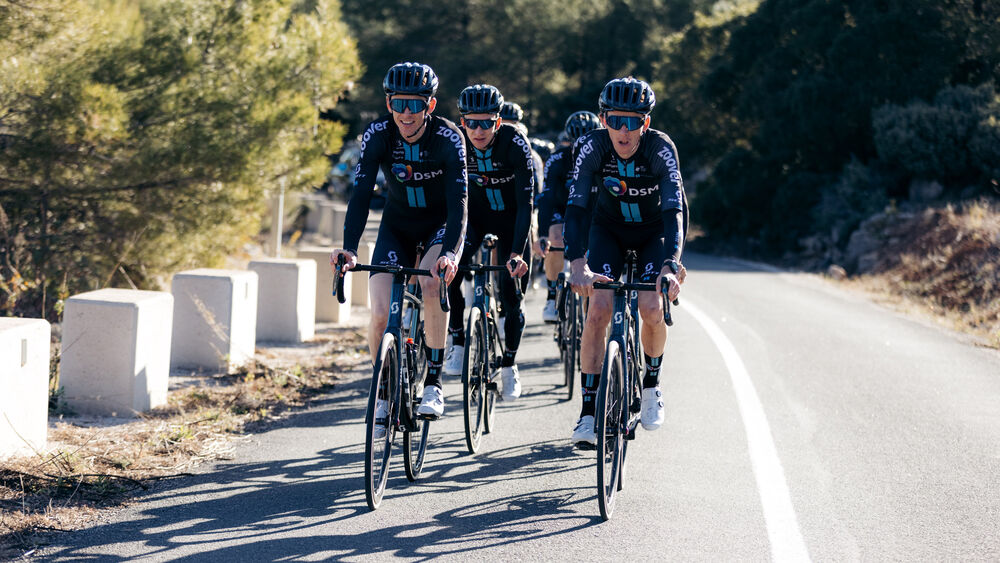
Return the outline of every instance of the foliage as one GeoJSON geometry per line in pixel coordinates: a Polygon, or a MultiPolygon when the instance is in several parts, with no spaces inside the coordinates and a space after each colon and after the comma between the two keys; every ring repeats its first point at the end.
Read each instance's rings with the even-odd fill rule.
{"type": "Polygon", "coordinates": [[[360,71],[355,48],[335,2],[327,0],[260,0],[222,3],[212,0],[0,0],[0,56],[4,87],[0,94],[0,193],[2,197],[0,278],[31,280],[19,289],[4,289],[4,312],[52,316],[55,298],[112,284],[156,288],[165,274],[188,267],[214,264],[243,240],[256,234],[267,190],[282,180],[292,190],[319,183],[326,167],[324,154],[337,149],[344,127],[319,120],[318,109],[332,106],[345,87],[360,71]]]}
{"type": "Polygon", "coordinates": [[[909,175],[923,179],[938,180],[955,188],[989,179],[1000,179],[996,168],[1000,159],[1000,96],[990,83],[974,88],[962,85],[942,89],[935,97],[933,103],[918,101],[905,105],[886,105],[876,109],[873,116],[874,140],[880,158],[887,163],[897,166],[909,175]]]}

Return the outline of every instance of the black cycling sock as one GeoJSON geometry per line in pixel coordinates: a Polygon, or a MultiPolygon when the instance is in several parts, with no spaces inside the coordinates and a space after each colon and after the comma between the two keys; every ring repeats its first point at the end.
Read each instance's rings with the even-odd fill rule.
{"type": "Polygon", "coordinates": [[[556,286],[557,282],[554,280],[546,280],[547,286],[547,300],[554,300],[556,296],[556,286]]]}
{"type": "Polygon", "coordinates": [[[517,350],[509,350],[509,349],[505,351],[501,360],[501,367],[510,367],[514,365],[517,352],[517,350]]]}
{"type": "Polygon", "coordinates": [[[443,361],[444,349],[434,349],[425,345],[425,349],[427,360],[427,376],[425,380],[425,387],[433,385],[441,388],[440,378],[443,361]]]}
{"type": "Polygon", "coordinates": [[[599,374],[588,374],[581,372],[581,386],[583,401],[580,416],[595,416],[595,403],[599,381],[599,374]]]}
{"type": "Polygon", "coordinates": [[[452,338],[452,345],[457,346],[464,346],[465,342],[465,337],[464,328],[455,329],[449,328],[448,331],[452,338]]]}
{"type": "Polygon", "coordinates": [[[662,359],[662,354],[659,356],[654,358],[644,354],[646,369],[642,384],[643,388],[650,388],[658,386],[662,359]]]}

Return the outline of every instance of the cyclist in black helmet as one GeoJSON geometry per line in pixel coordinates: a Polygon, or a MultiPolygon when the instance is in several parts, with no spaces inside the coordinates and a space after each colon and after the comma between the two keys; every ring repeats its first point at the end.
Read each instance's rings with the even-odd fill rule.
{"type": "MultiPolygon", "coordinates": [[[[497,251],[499,258],[506,263],[511,276],[500,276],[500,299],[506,312],[504,334],[506,349],[501,362],[502,396],[505,401],[513,401],[520,396],[521,388],[515,360],[524,325],[523,307],[516,294],[514,276],[523,276],[528,270],[524,255],[531,220],[534,179],[534,165],[528,140],[512,126],[504,123],[499,117],[503,97],[498,89],[489,85],[473,85],[461,91],[458,104],[467,150],[467,171],[469,179],[468,232],[461,264],[468,264],[487,233],[498,236],[497,251]]],[[[445,362],[445,373],[461,375],[464,355],[464,300],[459,282],[449,288],[452,307],[449,330],[453,340],[445,362]]]]}
{"type": "MultiPolygon", "coordinates": [[[[558,322],[558,314],[555,301],[556,293],[556,280],[564,265],[563,251],[548,252],[547,243],[555,247],[563,247],[563,231],[573,160],[572,143],[556,150],[545,163],[544,173],[545,179],[545,189],[538,198],[538,243],[536,247],[536,253],[544,257],[544,266],[547,285],[547,297],[543,312],[543,321],[550,323],[558,322]]],[[[564,131],[571,143],[584,134],[601,127],[599,116],[588,111],[577,111],[569,116],[565,124],[564,131]]]]}
{"type": "Polygon", "coordinates": [[[524,113],[521,107],[517,103],[506,101],[503,104],[499,113],[501,118],[505,123],[512,125],[520,123],[524,117],[524,113]]]}
{"type": "MultiPolygon", "coordinates": [[[[683,278],[680,262],[684,239],[686,200],[675,145],[665,133],[649,128],[649,115],[655,104],[654,92],[647,83],[630,77],[609,81],[600,95],[601,120],[606,128],[592,131],[578,138],[565,227],[566,256],[571,262],[571,286],[581,295],[591,297],[581,344],[581,371],[583,403],[580,418],[572,436],[573,442],[596,444],[594,432],[594,401],[603,359],[605,333],[613,308],[611,290],[593,290],[594,281],[611,281],[621,274],[626,250],[636,250],[641,282],[656,283],[659,291],[662,276],[667,279],[670,300],[678,296],[683,278]],[[588,208],[593,210],[589,237],[584,238],[588,208]]],[[[645,353],[646,372],[643,381],[641,420],[644,430],[656,430],[664,420],[663,403],[659,387],[659,374],[667,333],[658,292],[639,292],[639,313],[643,321],[640,336],[645,353]]]]}
{"type": "MultiPolygon", "coordinates": [[[[452,121],[433,115],[438,79],[431,67],[418,63],[399,63],[389,69],[383,83],[389,114],[372,122],[362,136],[360,159],[356,167],[354,191],[348,206],[344,229],[344,248],[335,250],[330,257],[334,265],[340,256],[346,257],[345,272],[356,265],[357,248],[365,227],[377,172],[381,168],[387,180],[387,198],[372,260],[373,264],[396,264],[411,267],[416,263],[416,247],[422,243],[425,249],[419,267],[437,272],[444,271],[447,284],[454,277],[465,234],[467,197],[467,178],[465,170],[465,146],[461,132],[452,121]]],[[[444,406],[440,377],[448,321],[440,307],[430,306],[424,309],[428,368],[423,398],[417,412],[432,417],[441,416],[444,406]]],[[[392,274],[378,273],[370,277],[371,320],[368,333],[370,351],[374,360],[388,317],[392,274]]],[[[423,295],[438,295],[438,277],[419,277],[423,295]]]]}

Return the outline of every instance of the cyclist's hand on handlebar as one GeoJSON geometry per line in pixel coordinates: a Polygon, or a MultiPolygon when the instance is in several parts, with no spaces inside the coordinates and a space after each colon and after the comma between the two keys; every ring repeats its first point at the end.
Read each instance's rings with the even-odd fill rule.
{"type": "Polygon", "coordinates": [[[435,273],[443,271],[445,276],[445,283],[450,284],[455,277],[457,270],[457,265],[456,260],[446,253],[441,255],[435,265],[435,273]]]}
{"type": "Polygon", "coordinates": [[[344,256],[345,263],[343,267],[343,271],[346,272],[354,268],[357,264],[357,256],[352,252],[342,249],[335,249],[331,254],[330,261],[332,273],[336,274],[336,267],[339,257],[344,256]]]}
{"type": "Polygon", "coordinates": [[[659,294],[662,290],[662,282],[665,277],[668,283],[667,294],[668,299],[672,302],[677,299],[681,290],[681,282],[678,277],[671,271],[669,267],[664,266],[661,270],[660,274],[657,278],[656,285],[656,290],[659,294]]]}
{"type": "Polygon", "coordinates": [[[571,269],[570,284],[573,290],[583,297],[589,297],[594,293],[593,284],[596,282],[610,282],[614,280],[606,276],[592,272],[587,265],[585,258],[580,258],[571,262],[571,269]]]}
{"type": "Polygon", "coordinates": [[[522,259],[521,255],[512,252],[506,266],[508,271],[512,277],[520,277],[527,273],[528,269],[527,263],[522,259]]]}
{"type": "Polygon", "coordinates": [[[679,269],[677,275],[678,280],[680,284],[684,283],[687,275],[687,271],[683,264],[679,264],[679,269]]]}
{"type": "Polygon", "coordinates": [[[534,253],[538,256],[544,258],[548,252],[549,244],[547,237],[541,237],[536,240],[533,246],[534,253]]]}

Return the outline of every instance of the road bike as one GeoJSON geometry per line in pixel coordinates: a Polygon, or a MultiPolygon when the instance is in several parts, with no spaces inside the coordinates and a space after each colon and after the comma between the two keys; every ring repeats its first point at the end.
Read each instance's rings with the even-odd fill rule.
{"type": "MultiPolygon", "coordinates": [[[[557,277],[556,288],[556,305],[558,317],[555,327],[553,337],[557,345],[564,372],[564,385],[567,390],[567,400],[571,400],[574,394],[577,375],[580,371],[580,361],[579,348],[582,335],[584,314],[583,299],[571,289],[568,283],[566,272],[560,272],[557,277]]],[[[564,252],[565,248],[546,245],[547,252],[564,252]]]]}
{"type": "MultiPolygon", "coordinates": [[[[640,319],[638,313],[638,291],[656,291],[656,284],[634,282],[636,267],[636,253],[629,249],[626,256],[625,282],[595,282],[593,288],[614,290],[614,303],[611,334],[608,340],[595,407],[595,432],[597,439],[597,483],[600,512],[603,520],[610,519],[615,506],[616,492],[622,489],[628,442],[634,439],[640,419],[643,364],[644,358],[640,337],[640,319]]],[[[665,277],[661,279],[664,320],[668,326],[673,326],[669,302],[666,297],[668,283],[665,277]]]]}
{"type": "MultiPolygon", "coordinates": [[[[463,409],[466,443],[470,453],[477,453],[483,434],[491,432],[495,427],[495,405],[501,391],[497,383],[501,360],[505,351],[504,340],[500,337],[497,293],[494,275],[509,275],[506,266],[490,264],[498,238],[488,233],[483,240],[479,263],[459,267],[459,271],[473,273],[473,288],[474,296],[467,323],[462,379],[463,387],[463,409]]],[[[521,299],[520,283],[515,279],[514,287],[517,300],[521,299]]]]}
{"type": "MultiPolygon", "coordinates": [[[[415,481],[422,471],[432,417],[416,414],[421,401],[426,360],[423,356],[423,303],[419,292],[408,291],[406,279],[410,276],[432,276],[432,271],[393,265],[364,265],[358,264],[350,271],[385,273],[393,274],[388,321],[374,366],[366,415],[365,456],[365,486],[366,500],[371,511],[377,509],[381,502],[388,478],[391,450],[397,432],[402,431],[405,473],[409,481],[415,481]],[[403,314],[408,308],[408,326],[402,324],[403,314]]],[[[343,289],[343,258],[338,263],[334,292],[341,304],[346,300],[343,289]]],[[[440,301],[443,310],[449,310],[446,284],[441,273],[440,301]]]]}

